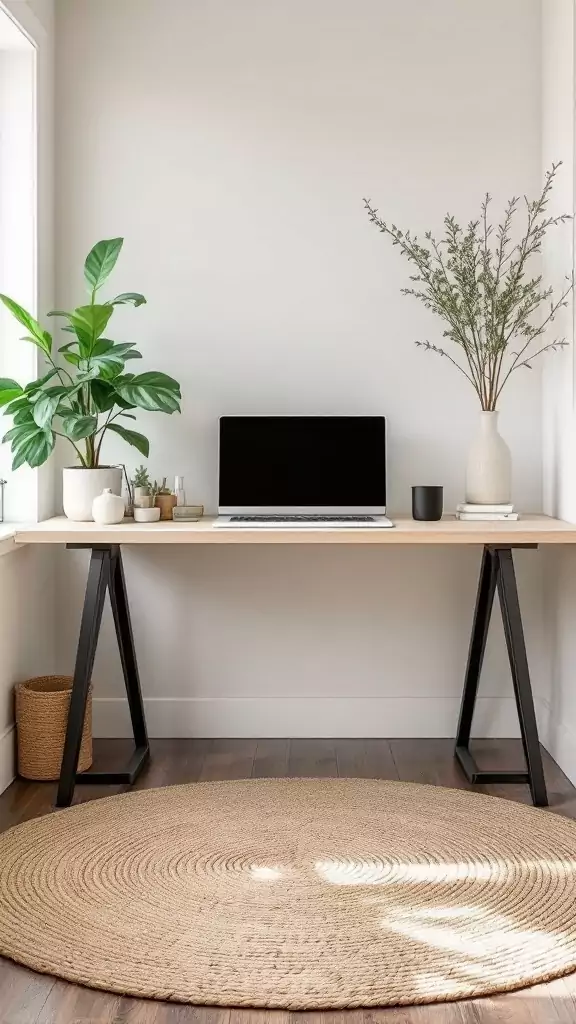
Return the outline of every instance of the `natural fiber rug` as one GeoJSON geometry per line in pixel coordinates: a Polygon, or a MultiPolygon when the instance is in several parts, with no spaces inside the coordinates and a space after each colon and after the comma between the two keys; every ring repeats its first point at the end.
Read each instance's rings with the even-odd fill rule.
{"type": "Polygon", "coordinates": [[[566,973],[576,967],[576,824],[561,817],[510,802],[454,790],[371,780],[257,780],[199,784],[145,791],[95,801],[25,823],[0,836],[0,953],[37,970],[100,989],[180,1002],[307,1009],[404,1004],[451,1000],[513,989],[566,973]]]}

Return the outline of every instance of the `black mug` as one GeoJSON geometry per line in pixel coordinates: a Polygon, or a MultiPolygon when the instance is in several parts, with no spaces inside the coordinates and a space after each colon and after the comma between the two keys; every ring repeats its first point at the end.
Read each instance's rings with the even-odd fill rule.
{"type": "Polygon", "coordinates": [[[423,521],[436,521],[441,519],[443,510],[443,486],[433,486],[419,485],[412,487],[412,515],[414,520],[423,521]]]}

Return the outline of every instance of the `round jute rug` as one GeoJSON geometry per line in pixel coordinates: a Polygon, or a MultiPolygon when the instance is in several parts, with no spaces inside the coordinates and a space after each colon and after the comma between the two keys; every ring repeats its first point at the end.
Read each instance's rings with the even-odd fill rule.
{"type": "Polygon", "coordinates": [[[187,1003],[300,1009],[374,1006],[445,1001],[509,990],[566,973],[576,967],[576,823],[511,802],[449,789],[369,780],[261,780],[197,784],[146,791],[94,801],[23,824],[0,836],[0,953],[34,969],[100,989],[187,1003]]]}

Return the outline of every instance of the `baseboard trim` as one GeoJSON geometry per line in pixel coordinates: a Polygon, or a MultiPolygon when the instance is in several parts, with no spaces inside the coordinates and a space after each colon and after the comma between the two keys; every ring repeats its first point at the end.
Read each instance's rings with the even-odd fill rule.
{"type": "Polygon", "coordinates": [[[0,734],[0,793],[4,791],[11,784],[15,777],[15,762],[16,744],[15,727],[13,723],[0,734]]]}
{"type": "MultiPolygon", "coordinates": [[[[155,738],[249,738],[255,737],[332,738],[451,738],[455,734],[459,705],[458,698],[149,698],[145,703],[149,734],[155,738]]],[[[549,706],[543,701],[535,699],[541,741],[572,783],[576,784],[576,733],[570,727],[551,720],[549,706]]],[[[478,701],[474,735],[496,738],[518,737],[519,732],[514,699],[481,697],[478,701]]],[[[131,733],[127,701],[123,698],[96,698],[93,703],[93,730],[96,737],[129,737],[131,733]]],[[[16,776],[16,735],[13,723],[0,734],[0,793],[7,789],[16,776]]]]}
{"type": "MultiPolygon", "coordinates": [[[[279,698],[150,698],[145,700],[149,736],[157,738],[269,738],[273,737],[314,738],[407,738],[454,737],[456,728],[460,702],[459,698],[279,698]]],[[[474,723],[474,736],[499,738],[518,737],[519,731],[514,698],[479,697],[474,723]]],[[[94,735],[98,737],[126,737],[131,735],[128,707],[125,698],[96,698],[93,703],[94,735]]]]}

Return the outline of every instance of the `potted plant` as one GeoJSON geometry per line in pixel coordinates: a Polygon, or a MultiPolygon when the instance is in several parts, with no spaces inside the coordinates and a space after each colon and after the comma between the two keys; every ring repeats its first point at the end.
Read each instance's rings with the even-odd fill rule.
{"type": "Polygon", "coordinates": [[[506,205],[503,219],[495,228],[488,221],[491,198],[487,193],[481,207],[481,216],[462,229],[450,213],[444,219],[445,237],[438,241],[428,230],[422,243],[415,235],[381,219],[369,200],[363,200],[370,219],[380,231],[388,235],[414,268],[413,286],[402,289],[403,294],[414,296],[444,321],[443,336],[456,346],[453,356],[443,347],[429,341],[417,341],[416,345],[448,359],[472,386],[481,402],[481,418],[479,432],[470,450],[466,481],[466,501],[483,504],[510,502],[511,462],[509,449],[497,429],[498,405],[503,389],[516,369],[531,369],[534,358],[547,351],[555,351],[568,343],[562,337],[543,343],[539,341],[553,322],[559,310],[567,305],[567,298],[574,285],[573,277],[559,296],[554,299],[552,287],[545,287],[541,274],[530,269],[531,259],[539,254],[547,230],[569,219],[570,215],[549,216],[547,206],[559,164],[554,164],[546,174],[544,186],[539,197],[531,201],[525,196],[526,225],[518,243],[512,243],[512,228],[519,201],[515,196],[506,205]]]}
{"type": "Polygon", "coordinates": [[[143,358],[133,342],[117,343],[109,338],[108,326],[116,306],[128,304],[137,307],[147,302],[142,294],[123,293],[107,301],[97,301],[99,291],[115,266],[123,244],[123,238],[98,241],[85,260],[84,275],[90,298],[89,303],[69,311],[53,311],[47,315],[65,320],[64,330],[70,337],[58,350],[62,363],[54,352],[52,335],[10,297],[0,294],[0,300],[27,331],[24,339],[39,348],[48,366],[47,372],[38,379],[22,387],[15,380],[0,379],[0,407],[13,418],[13,425],[2,440],[11,444],[13,470],[25,464],[35,468],[45,463],[54,449],[56,437],[64,437],[74,448],[78,465],[63,469],[63,498],[65,514],[73,521],[92,520],[92,500],[108,486],[114,493],[121,494],[122,469],[105,465],[102,460],[103,442],[109,430],[115,433],[148,458],[150,444],[144,435],[126,426],[122,421],[136,419],[132,411],[138,408],[170,414],[180,411],[181,392],[177,381],[161,372],[151,371],[138,374],[125,372],[126,362],[143,358]]]}
{"type": "Polygon", "coordinates": [[[136,468],[132,482],[133,502],[134,507],[145,508],[151,507],[153,503],[151,492],[152,486],[148,472],[145,467],[142,465],[136,468]]]}
{"type": "Polygon", "coordinates": [[[155,481],[152,488],[152,492],[154,499],[154,506],[160,509],[160,519],[164,521],[172,519],[172,511],[176,504],[177,500],[176,496],[167,485],[166,477],[164,477],[160,485],[155,481]]]}

